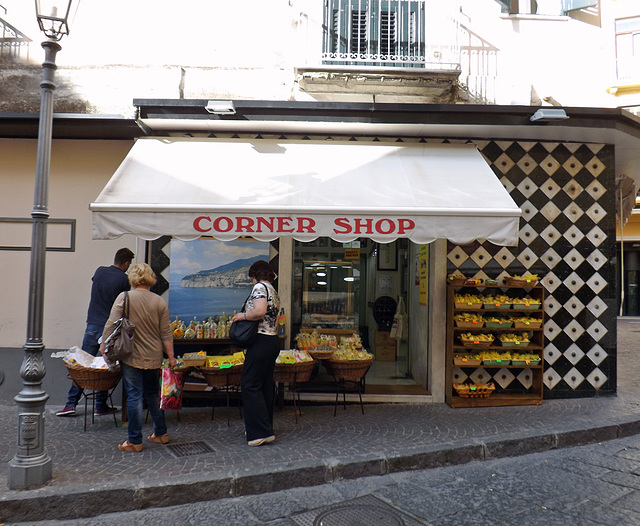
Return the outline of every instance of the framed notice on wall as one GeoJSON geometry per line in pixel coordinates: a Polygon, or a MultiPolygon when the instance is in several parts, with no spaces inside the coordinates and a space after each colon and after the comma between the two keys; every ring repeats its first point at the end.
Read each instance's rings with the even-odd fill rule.
{"type": "Polygon", "coordinates": [[[378,249],[377,270],[386,271],[397,271],[397,242],[394,241],[390,243],[378,243],[378,249]]]}

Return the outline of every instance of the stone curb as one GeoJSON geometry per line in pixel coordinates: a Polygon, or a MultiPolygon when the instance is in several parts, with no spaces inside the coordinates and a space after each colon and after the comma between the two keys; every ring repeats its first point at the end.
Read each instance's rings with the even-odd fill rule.
{"type": "Polygon", "coordinates": [[[518,456],[555,449],[574,447],[640,434],[640,420],[591,428],[567,430],[513,438],[497,438],[493,440],[470,440],[466,443],[447,444],[389,452],[383,455],[363,455],[344,459],[332,458],[316,461],[297,462],[276,467],[266,466],[224,474],[199,475],[175,477],[161,481],[144,481],[133,484],[121,483],[98,484],[93,486],[55,487],[51,486],[32,490],[10,491],[0,497],[0,522],[8,522],[77,519],[110,513],[131,511],[151,507],[164,507],[225,498],[259,494],[299,487],[309,487],[341,480],[383,475],[412,470],[436,468],[498,458],[518,456]]]}

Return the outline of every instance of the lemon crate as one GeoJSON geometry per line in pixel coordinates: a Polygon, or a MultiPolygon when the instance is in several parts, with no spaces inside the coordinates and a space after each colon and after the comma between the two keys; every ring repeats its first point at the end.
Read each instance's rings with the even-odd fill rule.
{"type": "Polygon", "coordinates": [[[454,388],[459,396],[465,398],[486,398],[490,396],[495,389],[495,385],[493,383],[489,383],[489,384],[478,386],[474,384],[454,384],[454,388]]]}
{"type": "Polygon", "coordinates": [[[474,329],[478,329],[483,327],[485,323],[484,321],[466,321],[454,320],[457,327],[461,328],[474,329]]]}

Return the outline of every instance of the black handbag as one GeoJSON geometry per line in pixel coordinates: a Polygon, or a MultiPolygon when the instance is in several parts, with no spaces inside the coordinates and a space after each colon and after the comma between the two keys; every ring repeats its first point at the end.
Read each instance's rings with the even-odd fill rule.
{"type": "MultiPolygon", "coordinates": [[[[244,348],[253,343],[257,337],[260,320],[240,320],[232,323],[229,329],[229,337],[236,346],[244,348]]],[[[247,302],[251,294],[250,294],[244,302],[241,312],[245,312],[247,302]]],[[[264,284],[267,294],[267,303],[269,300],[269,292],[267,287],[264,284]]]]}
{"type": "Polygon", "coordinates": [[[129,299],[128,292],[125,291],[124,295],[123,312],[122,317],[115,321],[113,331],[105,341],[105,354],[109,362],[113,363],[129,358],[133,352],[133,343],[135,331],[135,325],[129,319],[129,299]]]}

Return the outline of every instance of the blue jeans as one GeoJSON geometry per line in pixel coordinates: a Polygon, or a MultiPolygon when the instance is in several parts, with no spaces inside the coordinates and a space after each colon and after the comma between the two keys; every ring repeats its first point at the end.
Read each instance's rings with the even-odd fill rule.
{"type": "Polygon", "coordinates": [[[128,423],[128,439],[131,444],[142,444],[143,408],[143,398],[146,403],[153,421],[155,435],[160,436],[167,433],[164,412],[159,409],[160,377],[160,369],[139,369],[120,363],[121,371],[127,398],[126,402],[128,423]]]}
{"type": "MultiPolygon", "coordinates": [[[[87,323],[82,344],[82,349],[88,353],[94,356],[98,355],[99,349],[98,340],[102,334],[103,330],[103,326],[90,324],[87,323]]],[[[84,390],[74,383],[69,391],[66,406],[76,406],[81,398],[84,390]]],[[[96,410],[104,410],[107,406],[108,391],[98,391],[96,394],[96,410]]]]}

